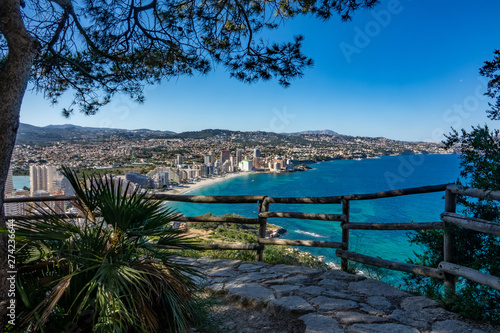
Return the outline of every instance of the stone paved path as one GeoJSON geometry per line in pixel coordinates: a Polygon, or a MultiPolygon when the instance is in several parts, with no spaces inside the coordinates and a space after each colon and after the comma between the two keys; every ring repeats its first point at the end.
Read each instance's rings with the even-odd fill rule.
{"type": "Polygon", "coordinates": [[[438,303],[423,296],[414,296],[382,282],[336,270],[323,272],[313,268],[283,265],[271,265],[261,262],[250,263],[233,260],[202,259],[182,258],[201,268],[208,278],[203,282],[208,289],[220,295],[224,295],[232,301],[242,306],[262,310],[271,316],[282,320],[288,318],[303,322],[305,329],[296,332],[315,333],[464,333],[500,332],[500,327],[494,327],[464,320],[457,315],[441,308],[438,303]]]}

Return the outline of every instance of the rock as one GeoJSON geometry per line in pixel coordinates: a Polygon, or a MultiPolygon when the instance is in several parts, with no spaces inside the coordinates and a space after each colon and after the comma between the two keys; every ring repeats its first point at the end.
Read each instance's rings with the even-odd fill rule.
{"type": "Polygon", "coordinates": [[[425,308],[433,307],[434,308],[440,306],[437,302],[430,299],[424,296],[417,296],[413,297],[409,297],[403,300],[401,304],[402,308],[409,311],[420,311],[425,308]]]}
{"type": "Polygon", "coordinates": [[[230,267],[221,267],[215,266],[215,267],[207,271],[206,274],[211,277],[235,277],[239,275],[239,273],[230,267]]]}
{"type": "Polygon", "coordinates": [[[338,322],[333,318],[311,313],[303,316],[299,317],[299,320],[301,320],[305,323],[306,327],[305,333],[343,333],[344,331],[340,326],[338,322]]]}
{"type": "Polygon", "coordinates": [[[205,288],[211,291],[216,294],[221,294],[225,293],[224,284],[222,283],[216,283],[209,285],[205,288]]]}
{"type": "Polygon", "coordinates": [[[273,271],[275,272],[279,272],[287,274],[303,274],[301,275],[316,274],[321,273],[321,271],[317,269],[301,266],[293,266],[281,264],[273,266],[273,271]]]}
{"type": "Polygon", "coordinates": [[[287,284],[291,284],[302,285],[309,284],[312,282],[310,277],[302,275],[295,275],[297,276],[292,276],[285,278],[285,280],[287,284]]]}
{"type": "Polygon", "coordinates": [[[330,290],[326,290],[323,294],[325,296],[331,297],[344,299],[351,300],[356,302],[360,302],[362,298],[348,294],[343,293],[330,290]]]}
{"type": "Polygon", "coordinates": [[[278,278],[276,279],[269,279],[271,280],[266,279],[262,281],[261,282],[261,283],[271,285],[280,285],[285,283],[285,278],[278,278]]]}
{"type": "Polygon", "coordinates": [[[320,296],[324,291],[325,293],[326,289],[321,287],[315,286],[310,286],[302,288],[301,287],[298,291],[298,294],[302,296],[305,295],[320,296]]]}
{"type": "Polygon", "coordinates": [[[386,318],[378,317],[362,313],[356,312],[337,312],[336,316],[340,323],[349,325],[357,323],[364,323],[369,324],[374,323],[385,322],[389,321],[386,318]]]}
{"type": "Polygon", "coordinates": [[[360,308],[360,310],[374,316],[386,316],[386,315],[391,312],[388,310],[384,310],[376,309],[366,304],[362,304],[360,308]]]}
{"type": "Polygon", "coordinates": [[[255,272],[252,272],[248,273],[241,273],[234,278],[234,282],[242,283],[249,282],[260,282],[266,280],[270,280],[275,279],[280,276],[278,275],[280,274],[267,272],[268,273],[255,272]]]}
{"type": "Polygon", "coordinates": [[[295,317],[312,312],[315,310],[313,306],[309,304],[306,300],[298,296],[290,296],[288,297],[284,297],[279,299],[275,299],[269,302],[268,307],[267,307],[271,314],[277,317],[281,318],[284,316],[290,316],[295,317]]]}
{"type": "Polygon", "coordinates": [[[426,319],[427,320],[432,322],[437,321],[443,321],[448,320],[457,319],[460,317],[456,314],[448,311],[442,308],[438,307],[436,308],[426,308],[420,311],[419,313],[421,317],[426,319]]]}
{"type": "Polygon", "coordinates": [[[348,283],[344,281],[335,280],[333,279],[325,278],[320,281],[319,284],[320,285],[325,288],[338,291],[342,291],[347,289],[348,283]]]}
{"type": "Polygon", "coordinates": [[[230,267],[234,268],[243,263],[241,260],[237,260],[219,259],[209,259],[207,260],[211,260],[211,262],[214,266],[223,267],[230,267]]]}
{"type": "Polygon", "coordinates": [[[271,286],[271,287],[275,292],[278,297],[288,296],[294,291],[299,289],[299,286],[293,285],[278,285],[274,286],[271,286]]]}
{"type": "Polygon", "coordinates": [[[430,323],[423,318],[418,312],[414,312],[398,310],[396,310],[386,318],[389,319],[394,320],[400,323],[421,329],[426,330],[430,329],[430,323]]]}
{"type": "Polygon", "coordinates": [[[273,291],[260,285],[256,283],[241,284],[231,283],[226,285],[225,290],[229,293],[229,297],[232,301],[236,301],[240,302],[242,306],[251,306],[257,308],[263,308],[270,301],[275,299],[273,291]]]}
{"type": "Polygon", "coordinates": [[[328,271],[323,274],[323,278],[328,279],[338,280],[348,282],[353,282],[365,280],[366,278],[362,276],[348,273],[340,270],[331,270],[329,271],[328,271]]]}
{"type": "Polygon", "coordinates": [[[348,330],[349,333],[420,333],[417,329],[407,326],[399,324],[387,323],[385,324],[355,324],[349,327],[348,330]]]}
{"type": "Polygon", "coordinates": [[[262,267],[261,265],[260,265],[244,263],[239,266],[238,269],[241,272],[252,272],[257,271],[263,268],[262,267]]]}
{"type": "Polygon", "coordinates": [[[448,320],[442,321],[437,322],[433,325],[431,333],[458,333],[456,332],[465,333],[486,333],[483,331],[475,328],[471,325],[466,323],[455,320],[448,320]]]}
{"type": "Polygon", "coordinates": [[[388,310],[392,308],[393,308],[393,306],[390,301],[386,298],[381,296],[372,296],[367,298],[366,302],[371,306],[376,309],[383,310],[388,310]]]}
{"type": "Polygon", "coordinates": [[[312,299],[310,302],[315,305],[318,306],[319,310],[327,311],[336,310],[348,310],[358,308],[359,304],[353,301],[340,299],[331,298],[323,296],[319,296],[319,297],[312,299]]]}
{"type": "Polygon", "coordinates": [[[399,297],[409,296],[409,294],[393,287],[383,282],[371,279],[367,279],[362,281],[350,283],[348,289],[351,291],[371,296],[399,297]]]}

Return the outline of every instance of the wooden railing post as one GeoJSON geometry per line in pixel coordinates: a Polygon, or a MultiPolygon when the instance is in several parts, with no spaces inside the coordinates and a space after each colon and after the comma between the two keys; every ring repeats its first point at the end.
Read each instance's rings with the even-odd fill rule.
{"type": "MultiPolygon", "coordinates": [[[[259,238],[266,238],[267,218],[263,218],[259,217],[259,238]]],[[[260,201],[259,202],[259,210],[258,208],[259,213],[268,212],[269,210],[269,203],[266,196],[264,199],[260,201]]],[[[264,249],[265,245],[264,244],[259,242],[260,247],[257,251],[257,260],[262,262],[263,258],[264,249]]]]}
{"type": "MultiPolygon", "coordinates": [[[[349,249],[349,229],[343,227],[344,225],[349,223],[349,221],[350,201],[346,199],[342,199],[342,214],[346,216],[345,221],[341,223],[342,231],[342,243],[346,244],[343,249],[344,250],[348,251],[349,249]]],[[[341,270],[344,271],[348,271],[348,259],[346,258],[341,258],[341,270]]]]}
{"type": "MultiPolygon", "coordinates": [[[[443,243],[444,261],[447,262],[453,263],[454,241],[453,237],[450,233],[448,228],[450,227],[450,223],[445,223],[443,243]]],[[[446,190],[445,197],[445,212],[456,213],[456,205],[457,199],[456,194],[452,193],[450,190],[446,190]]],[[[455,293],[455,276],[447,273],[445,273],[444,285],[446,293],[455,293]]]]}

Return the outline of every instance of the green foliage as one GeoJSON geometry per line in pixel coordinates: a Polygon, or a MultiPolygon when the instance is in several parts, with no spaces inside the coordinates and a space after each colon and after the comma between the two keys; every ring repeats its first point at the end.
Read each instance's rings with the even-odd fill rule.
{"type": "Polygon", "coordinates": [[[488,89],[486,95],[492,98],[496,99],[495,104],[489,104],[491,109],[487,111],[491,119],[496,120],[500,120],[500,50],[494,50],[495,58],[491,61],[486,61],[484,66],[480,70],[480,74],[490,79],[488,85],[488,89]]]}
{"type": "MultiPolygon", "coordinates": [[[[70,116],[76,104],[87,115],[95,114],[99,108],[109,103],[114,94],[120,92],[126,94],[139,103],[144,102],[143,85],[154,84],[183,75],[207,74],[215,64],[225,67],[230,76],[247,83],[275,79],[283,86],[289,86],[291,80],[302,76],[306,68],[312,65],[313,61],[302,53],[302,36],[294,36],[291,42],[267,42],[259,33],[277,28],[285,21],[298,15],[314,15],[323,20],[337,14],[344,20],[349,20],[356,9],[373,7],[378,0],[341,0],[332,2],[312,0],[303,2],[276,0],[269,1],[207,2],[202,1],[186,2],[178,0],[141,3],[99,0],[78,2],[78,6],[71,1],[61,2],[36,1],[31,3],[30,10],[22,12],[27,30],[39,43],[40,51],[35,60],[31,78],[32,84],[55,104],[67,89],[75,92],[73,103],[62,110],[63,115],[70,116]]],[[[0,37],[0,69],[2,68],[9,47],[0,37]]]]}
{"type": "Polygon", "coordinates": [[[151,240],[156,238],[158,244],[195,249],[194,243],[179,231],[170,228],[169,223],[179,215],[163,207],[162,202],[152,200],[145,194],[136,191],[125,197],[129,186],[123,187],[121,182],[117,185],[108,178],[89,178],[85,176],[82,182],[78,181],[77,175],[64,167],[64,173],[75,189],[77,199],[73,204],[82,211],[82,218],[76,220],[66,219],[38,207],[39,217],[16,221],[18,274],[17,289],[19,302],[16,313],[19,330],[38,330],[49,332],[71,331],[77,328],[86,332],[182,332],[187,331],[199,311],[199,303],[196,299],[197,286],[193,279],[200,274],[191,267],[173,259],[169,252],[155,247],[151,240]]]}
{"type": "MultiPolygon", "coordinates": [[[[228,243],[232,242],[250,244],[257,244],[258,225],[243,225],[231,223],[223,223],[205,222],[203,223],[192,223],[189,227],[208,231],[212,231],[209,241],[203,241],[206,243],[228,243]]],[[[321,269],[328,269],[328,266],[316,257],[306,252],[287,246],[266,245],[264,251],[264,262],[272,264],[282,264],[311,267],[321,269]]],[[[242,250],[232,251],[210,250],[208,251],[182,251],[181,255],[195,257],[200,257],[205,256],[220,259],[233,259],[251,262],[255,261],[257,254],[253,251],[244,251],[242,250]]],[[[225,217],[242,217],[235,214],[225,214],[225,217]]],[[[201,216],[214,216],[210,212],[201,216]]]]}
{"type": "MultiPolygon", "coordinates": [[[[446,147],[458,146],[462,150],[461,161],[461,178],[458,183],[463,186],[495,191],[500,191],[500,138],[498,130],[490,131],[487,126],[472,127],[471,133],[463,130],[459,133],[455,129],[447,138],[446,147]]],[[[410,276],[406,278],[407,285],[412,291],[421,292],[434,298],[441,299],[447,307],[464,315],[479,320],[487,320],[500,323],[500,292],[490,288],[465,279],[458,279],[456,296],[448,295],[443,295],[442,283],[432,279],[415,276],[410,276]]],[[[497,257],[500,252],[500,237],[477,232],[451,225],[447,230],[453,238],[455,251],[452,262],[496,276],[500,276],[500,262],[497,257]]],[[[410,241],[424,246],[424,253],[417,253],[417,259],[409,262],[427,266],[437,267],[438,263],[443,260],[443,231],[434,231],[420,231],[409,237],[410,241]]],[[[461,214],[500,223],[500,203],[490,200],[478,200],[465,197],[458,197],[458,209],[461,214]]]]}

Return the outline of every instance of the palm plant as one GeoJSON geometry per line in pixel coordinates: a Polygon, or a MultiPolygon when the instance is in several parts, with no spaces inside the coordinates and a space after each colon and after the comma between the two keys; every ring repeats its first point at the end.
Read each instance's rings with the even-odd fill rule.
{"type": "Polygon", "coordinates": [[[78,219],[61,216],[40,206],[36,208],[39,216],[17,221],[16,234],[18,238],[18,295],[23,306],[18,311],[23,330],[36,330],[54,332],[182,332],[187,330],[196,313],[193,295],[197,289],[195,278],[200,275],[194,268],[184,264],[161,248],[167,246],[186,249],[196,249],[195,244],[179,231],[169,227],[169,223],[180,215],[138,190],[133,191],[126,185],[109,177],[84,177],[82,183],[68,167],[63,167],[63,172],[75,189],[77,199],[74,203],[81,213],[78,219]]]}

